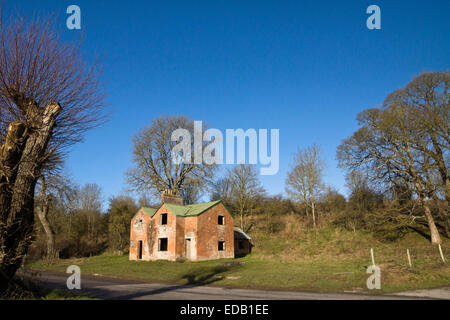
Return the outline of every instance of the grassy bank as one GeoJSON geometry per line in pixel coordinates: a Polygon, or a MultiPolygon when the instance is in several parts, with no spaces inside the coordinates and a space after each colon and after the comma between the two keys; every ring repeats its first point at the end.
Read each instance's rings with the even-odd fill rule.
{"type": "MultiPolygon", "coordinates": [[[[69,265],[75,264],[81,267],[82,273],[97,274],[149,281],[188,284],[204,284],[236,287],[282,289],[327,292],[358,292],[385,293],[422,288],[429,288],[450,284],[450,266],[441,261],[437,247],[431,245],[428,240],[416,234],[411,234],[396,242],[386,243],[378,241],[369,234],[339,230],[331,227],[324,227],[317,233],[307,230],[290,229],[287,220],[286,231],[281,234],[269,234],[262,232],[254,232],[255,247],[252,254],[238,259],[209,261],[193,263],[189,262],[169,262],[165,261],[147,262],[128,261],[128,256],[111,256],[107,254],[88,258],[60,260],[51,264],[41,261],[30,264],[30,268],[64,272],[69,265]],[[381,268],[381,281],[382,289],[369,291],[366,287],[366,267],[371,265],[370,248],[374,248],[376,264],[381,268]],[[411,252],[413,267],[409,267],[406,256],[407,247],[411,252]]],[[[450,244],[448,240],[443,245],[444,251],[450,244]]]]}

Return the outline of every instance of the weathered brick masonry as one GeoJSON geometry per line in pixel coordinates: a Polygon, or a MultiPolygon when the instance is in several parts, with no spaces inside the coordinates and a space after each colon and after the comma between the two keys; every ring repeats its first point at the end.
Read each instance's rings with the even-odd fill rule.
{"type": "Polygon", "coordinates": [[[169,201],[172,203],[163,203],[158,209],[142,207],[131,221],[130,244],[130,251],[129,256],[130,260],[169,260],[173,261],[179,258],[183,258],[192,261],[198,261],[225,258],[235,258],[234,229],[234,222],[232,217],[221,201],[211,202],[185,206],[176,201],[169,201]]]}

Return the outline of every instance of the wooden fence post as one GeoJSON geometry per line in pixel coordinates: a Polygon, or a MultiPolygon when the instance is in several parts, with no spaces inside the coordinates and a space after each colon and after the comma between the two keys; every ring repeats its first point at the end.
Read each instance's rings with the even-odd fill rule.
{"type": "Polygon", "coordinates": [[[440,255],[443,262],[446,263],[446,260],[445,260],[441,246],[441,244],[438,244],[440,255]]]}
{"type": "Polygon", "coordinates": [[[410,268],[411,266],[412,268],[412,264],[410,254],[409,249],[407,249],[407,255],[410,268]]]}

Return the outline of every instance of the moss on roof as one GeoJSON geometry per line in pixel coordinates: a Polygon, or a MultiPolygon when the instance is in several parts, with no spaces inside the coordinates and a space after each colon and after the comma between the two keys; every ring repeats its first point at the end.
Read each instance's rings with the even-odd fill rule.
{"type": "MultiPolygon", "coordinates": [[[[188,205],[184,206],[185,205],[177,205],[169,203],[164,204],[171,213],[178,217],[186,217],[197,216],[203,213],[216,205],[222,201],[220,200],[216,201],[197,204],[188,205]]],[[[132,219],[142,210],[146,215],[152,218],[162,205],[158,208],[146,207],[141,207],[138,212],[132,219]]]]}
{"type": "Polygon", "coordinates": [[[221,202],[220,200],[216,201],[198,204],[186,205],[187,206],[178,205],[167,203],[164,204],[172,214],[173,214],[180,217],[184,217],[197,216],[201,214],[209,209],[214,206],[221,202]]]}
{"type": "Polygon", "coordinates": [[[157,212],[158,208],[145,207],[141,207],[138,211],[133,217],[131,220],[132,222],[136,216],[141,212],[141,210],[148,216],[151,218],[153,217],[156,212],[157,212]]]}
{"type": "Polygon", "coordinates": [[[146,207],[142,207],[141,209],[143,210],[145,214],[151,218],[153,217],[156,212],[157,212],[158,208],[146,207]]]}

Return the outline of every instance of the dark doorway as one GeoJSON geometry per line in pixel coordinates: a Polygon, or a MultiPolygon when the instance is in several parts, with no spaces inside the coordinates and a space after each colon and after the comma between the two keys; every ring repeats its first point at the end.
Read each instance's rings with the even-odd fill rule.
{"type": "Polygon", "coordinates": [[[168,239],[166,238],[160,238],[159,241],[159,251],[167,251],[168,249],[168,239]]]}
{"type": "Polygon", "coordinates": [[[192,259],[191,254],[191,240],[190,238],[186,238],[186,246],[185,250],[186,254],[186,259],[190,260],[192,259]]]}
{"type": "Polygon", "coordinates": [[[140,260],[142,259],[142,255],[143,241],[139,240],[138,243],[138,259],[140,260]]]}

